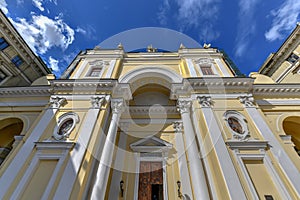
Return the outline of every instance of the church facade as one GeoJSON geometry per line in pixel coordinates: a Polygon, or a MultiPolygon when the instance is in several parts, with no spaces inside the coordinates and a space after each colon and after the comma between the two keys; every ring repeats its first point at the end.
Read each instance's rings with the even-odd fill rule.
{"type": "Polygon", "coordinates": [[[161,200],[190,199],[299,199],[300,193],[300,67],[299,63],[300,49],[300,26],[298,25],[277,52],[269,57],[257,73],[251,73],[249,77],[242,76],[225,54],[214,48],[189,49],[181,45],[177,52],[160,52],[151,47],[144,52],[125,52],[121,44],[115,49],[96,48],[82,52],[74,59],[60,79],[56,79],[49,73],[42,74],[29,85],[4,87],[0,87],[0,149],[1,153],[0,178],[0,199],[75,199],[144,200],[157,199],[161,200]]]}

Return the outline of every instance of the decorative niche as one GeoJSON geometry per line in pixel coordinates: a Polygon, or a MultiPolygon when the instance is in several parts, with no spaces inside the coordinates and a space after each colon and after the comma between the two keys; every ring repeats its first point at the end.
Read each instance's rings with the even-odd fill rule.
{"type": "Polygon", "coordinates": [[[54,139],[59,140],[63,140],[67,139],[76,125],[79,121],[79,117],[76,113],[72,112],[68,112],[59,117],[57,126],[55,127],[53,135],[54,139]]]}
{"type": "Polygon", "coordinates": [[[236,111],[228,111],[224,113],[224,118],[226,125],[230,131],[233,137],[234,138],[240,140],[244,140],[250,137],[247,121],[244,116],[240,113],[236,111]]]}

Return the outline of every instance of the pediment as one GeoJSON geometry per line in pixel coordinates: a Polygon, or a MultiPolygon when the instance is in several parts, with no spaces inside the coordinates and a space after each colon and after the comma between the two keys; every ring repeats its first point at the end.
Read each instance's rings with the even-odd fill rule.
{"type": "Polygon", "coordinates": [[[164,140],[161,139],[154,136],[150,136],[152,137],[147,137],[137,141],[137,142],[132,143],[130,146],[133,151],[138,152],[144,152],[161,151],[167,151],[172,148],[173,145],[164,140]]]}

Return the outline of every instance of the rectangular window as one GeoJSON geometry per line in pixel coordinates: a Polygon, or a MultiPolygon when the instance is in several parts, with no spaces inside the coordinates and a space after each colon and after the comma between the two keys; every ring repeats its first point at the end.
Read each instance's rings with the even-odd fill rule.
{"type": "Polygon", "coordinates": [[[299,58],[300,57],[295,54],[293,52],[287,59],[288,62],[292,64],[294,64],[296,61],[297,63],[297,61],[299,58]]]}
{"type": "Polygon", "coordinates": [[[212,70],[211,66],[202,66],[200,67],[203,74],[204,75],[214,75],[213,71],[212,70]]]}
{"type": "Polygon", "coordinates": [[[19,67],[23,62],[23,61],[18,55],[16,56],[12,59],[12,63],[13,62],[15,66],[19,67]]]}
{"type": "Polygon", "coordinates": [[[92,77],[100,77],[102,70],[102,68],[93,68],[90,73],[89,76],[92,77]]]}
{"type": "Polygon", "coordinates": [[[0,50],[3,50],[9,46],[9,45],[4,38],[0,38],[0,50]]]}
{"type": "Polygon", "coordinates": [[[7,76],[0,68],[0,84],[7,76]]]}

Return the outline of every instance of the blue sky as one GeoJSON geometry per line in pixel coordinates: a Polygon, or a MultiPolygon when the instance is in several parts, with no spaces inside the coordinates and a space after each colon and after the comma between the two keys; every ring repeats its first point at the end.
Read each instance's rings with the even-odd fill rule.
{"type": "Polygon", "coordinates": [[[201,44],[205,42],[225,50],[243,73],[248,74],[252,71],[257,71],[260,66],[271,52],[275,52],[295,27],[300,18],[300,0],[276,0],[270,1],[254,0],[139,0],[122,1],[112,0],[100,0],[96,1],[86,0],[0,0],[0,8],[9,18],[31,48],[42,58],[58,77],[63,72],[80,50],[91,49],[110,37],[121,32],[131,29],[143,27],[163,27],[182,32],[201,44]]]}

